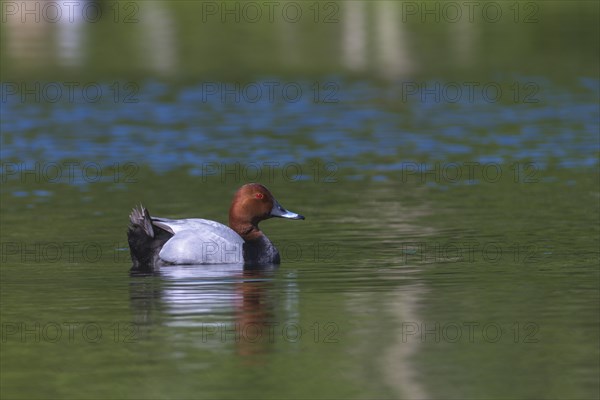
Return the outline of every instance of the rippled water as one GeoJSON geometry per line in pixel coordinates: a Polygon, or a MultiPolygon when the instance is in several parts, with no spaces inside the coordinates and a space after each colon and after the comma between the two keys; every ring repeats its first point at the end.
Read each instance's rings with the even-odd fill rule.
{"type": "Polygon", "coordinates": [[[201,4],[138,2],[144,25],[110,25],[106,20],[84,30],[92,46],[57,57],[19,47],[30,36],[52,47],[50,31],[30,29],[26,35],[13,25],[3,24],[1,101],[0,228],[1,398],[408,398],[599,398],[600,209],[599,178],[600,82],[597,77],[597,6],[542,5],[537,24],[436,25],[427,23],[394,24],[388,17],[410,2],[341,2],[341,24],[324,26],[251,24],[224,31],[219,21],[193,28],[201,4]],[[280,267],[245,269],[237,265],[168,267],[147,275],[132,275],[125,233],[131,208],[141,202],[155,215],[174,218],[201,217],[226,223],[232,193],[249,180],[266,184],[284,207],[307,216],[305,221],[268,220],[260,225],[282,253],[280,267]],[[64,89],[72,74],[103,93],[96,102],[81,94],[48,101],[57,85],[64,89]],[[348,27],[364,23],[363,39],[348,27]],[[271,98],[266,88],[277,86],[271,98]]]}
{"type": "MultiPolygon", "coordinates": [[[[581,78],[568,90],[538,78],[524,78],[490,82],[494,84],[484,91],[484,83],[470,89],[467,83],[436,81],[392,83],[384,87],[326,77],[319,87],[328,87],[326,95],[318,94],[312,83],[274,79],[256,82],[250,86],[233,83],[203,83],[178,89],[157,83],[145,83],[134,96],[116,104],[104,98],[100,103],[80,101],[58,103],[50,109],[42,104],[25,102],[22,96],[9,96],[5,104],[6,116],[2,122],[5,144],[3,158],[27,163],[26,167],[33,168],[36,160],[86,159],[104,164],[132,162],[149,164],[155,169],[164,171],[181,166],[193,166],[192,173],[207,174],[208,163],[257,163],[261,168],[266,163],[304,163],[313,159],[324,159],[339,165],[371,170],[401,170],[409,162],[434,160],[438,161],[505,162],[512,160],[534,160],[542,166],[555,160],[559,165],[591,167],[597,164],[597,99],[599,94],[598,79],[581,78]],[[299,88],[286,97],[285,92],[268,91],[275,84],[299,88]],[[252,94],[245,94],[244,87],[259,88],[252,94]]],[[[110,85],[104,85],[101,93],[114,93],[110,85]]]]}
{"type": "Polygon", "coordinates": [[[510,182],[433,186],[338,176],[338,182],[326,184],[308,180],[271,185],[282,203],[307,215],[307,221],[267,221],[262,227],[282,251],[282,266],[268,270],[244,270],[237,266],[190,266],[166,268],[153,276],[130,276],[124,234],[129,206],[141,199],[159,214],[178,216],[198,215],[224,221],[227,200],[237,183],[204,182],[184,172],[158,175],[144,168],[138,182],[115,190],[111,183],[45,184],[49,195],[40,196],[17,185],[24,196],[3,195],[3,241],[2,294],[4,391],[20,398],[43,392],[49,397],[182,397],[201,392],[200,397],[255,397],[407,397],[492,397],[499,393],[509,397],[589,395],[596,392],[597,375],[598,261],[597,210],[596,176],[562,169],[550,173],[559,179],[526,184],[510,182]]]}

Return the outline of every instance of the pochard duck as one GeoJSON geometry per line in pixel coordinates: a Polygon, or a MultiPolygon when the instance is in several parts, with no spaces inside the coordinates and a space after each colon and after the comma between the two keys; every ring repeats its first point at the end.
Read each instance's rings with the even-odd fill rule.
{"type": "Polygon", "coordinates": [[[176,220],[149,216],[149,211],[142,206],[134,208],[130,216],[130,223],[128,231],[128,241],[133,265],[131,270],[151,270],[162,265],[185,264],[234,264],[259,265],[280,264],[280,253],[258,226],[261,221],[274,217],[301,220],[305,217],[289,211],[282,207],[266,187],[257,183],[250,183],[239,188],[233,198],[229,211],[229,227],[215,221],[194,218],[176,220]]]}

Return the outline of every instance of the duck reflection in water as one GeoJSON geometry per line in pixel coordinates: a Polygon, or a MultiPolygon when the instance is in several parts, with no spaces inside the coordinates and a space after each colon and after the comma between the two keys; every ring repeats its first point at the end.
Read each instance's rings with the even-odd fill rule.
{"type": "Polygon", "coordinates": [[[276,279],[279,266],[242,267],[238,264],[225,264],[213,266],[197,265],[175,266],[159,269],[150,274],[131,273],[130,298],[135,327],[140,338],[159,335],[163,326],[181,328],[182,335],[164,339],[173,344],[180,340],[185,343],[192,341],[195,347],[217,351],[228,351],[233,348],[241,356],[250,356],[270,352],[281,340],[278,334],[286,323],[293,322],[297,312],[295,281],[282,283],[276,279]]]}

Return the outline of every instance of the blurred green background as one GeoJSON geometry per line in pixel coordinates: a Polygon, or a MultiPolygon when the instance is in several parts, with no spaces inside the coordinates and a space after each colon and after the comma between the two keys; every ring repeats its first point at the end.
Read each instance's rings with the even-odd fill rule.
{"type": "Polygon", "coordinates": [[[2,79],[128,79],[161,78],[184,82],[210,79],[245,80],[271,76],[320,76],[331,74],[375,78],[440,77],[446,79],[463,76],[472,79],[489,78],[489,73],[540,75],[560,81],[581,76],[597,77],[598,41],[598,5],[593,1],[488,2],[464,3],[456,2],[361,1],[279,1],[274,3],[226,1],[111,1],[81,2],[75,6],[48,7],[48,2],[33,3],[27,8],[26,3],[2,1],[2,79]]]}

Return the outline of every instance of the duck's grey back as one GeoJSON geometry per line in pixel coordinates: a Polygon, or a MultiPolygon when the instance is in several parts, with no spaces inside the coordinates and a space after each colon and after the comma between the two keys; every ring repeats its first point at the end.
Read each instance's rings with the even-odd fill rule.
{"type": "Polygon", "coordinates": [[[237,233],[230,228],[217,222],[203,219],[194,219],[172,220],[161,218],[153,218],[153,223],[158,226],[167,228],[174,232],[174,236],[164,244],[159,254],[160,259],[166,263],[177,264],[223,264],[244,263],[243,252],[244,241],[237,233]]]}

